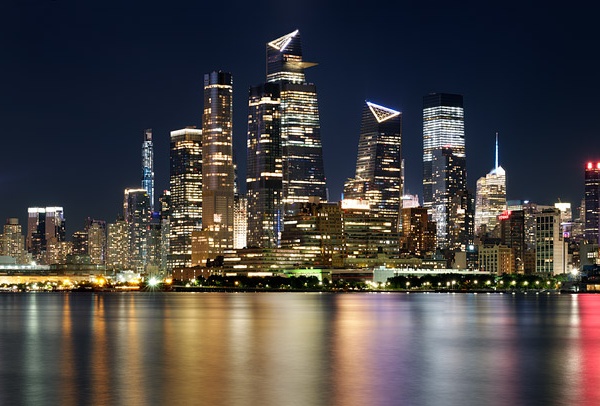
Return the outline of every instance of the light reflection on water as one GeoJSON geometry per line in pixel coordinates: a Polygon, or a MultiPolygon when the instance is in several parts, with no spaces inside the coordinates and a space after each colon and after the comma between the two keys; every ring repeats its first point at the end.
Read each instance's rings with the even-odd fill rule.
{"type": "Polygon", "coordinates": [[[348,294],[257,293],[136,293],[92,294],[0,294],[0,404],[114,404],[131,405],[176,404],[243,405],[532,405],[600,405],[600,295],[348,294]]]}

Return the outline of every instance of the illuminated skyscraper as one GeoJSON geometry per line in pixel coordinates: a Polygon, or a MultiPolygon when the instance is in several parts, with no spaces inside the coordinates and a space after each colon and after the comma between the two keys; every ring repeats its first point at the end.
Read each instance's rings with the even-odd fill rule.
{"type": "Polygon", "coordinates": [[[30,207],[28,210],[28,230],[26,243],[28,251],[32,254],[34,259],[41,260],[49,242],[55,243],[65,241],[65,225],[64,212],[62,207],[47,207],[43,208],[37,207],[30,207]]]}
{"type": "Polygon", "coordinates": [[[27,261],[27,257],[25,249],[25,239],[22,232],[22,228],[17,218],[8,218],[4,226],[2,235],[0,235],[0,255],[14,257],[17,264],[25,264],[27,261]]]}
{"type": "Polygon", "coordinates": [[[152,129],[146,129],[144,133],[144,141],[142,147],[142,188],[147,191],[150,203],[150,207],[153,212],[154,208],[154,165],[153,152],[152,129]]]}
{"type": "Polygon", "coordinates": [[[232,141],[232,90],[233,83],[231,74],[224,72],[213,72],[204,76],[204,104],[202,136],[202,213],[203,241],[200,256],[204,259],[212,258],[216,256],[222,254],[225,249],[231,249],[233,245],[234,176],[232,141]]]}
{"type": "Polygon", "coordinates": [[[277,85],[267,83],[250,89],[248,121],[247,156],[247,183],[248,214],[247,243],[249,247],[268,247],[272,248],[278,246],[283,224],[282,182],[283,176],[282,153],[280,126],[280,104],[279,89],[277,85]]]}
{"type": "Polygon", "coordinates": [[[130,257],[130,264],[133,269],[140,271],[144,271],[147,263],[148,255],[148,233],[151,216],[149,197],[145,189],[126,189],[124,196],[124,217],[129,227],[130,257]]]}
{"type": "Polygon", "coordinates": [[[121,218],[114,223],[108,224],[107,235],[107,256],[106,263],[108,268],[114,270],[122,270],[129,267],[129,235],[128,224],[121,218]]]}
{"type": "Polygon", "coordinates": [[[171,270],[175,268],[191,266],[191,237],[192,231],[199,231],[202,227],[202,130],[191,127],[171,132],[170,147],[170,207],[169,254],[167,260],[167,268],[171,270]]]}
{"type": "Polygon", "coordinates": [[[588,162],[585,168],[585,222],[584,237],[589,243],[600,244],[600,162],[595,163],[591,162],[588,162]]]}
{"type": "Polygon", "coordinates": [[[315,196],[323,200],[327,199],[322,153],[317,95],[315,85],[306,82],[304,70],[317,64],[303,61],[300,34],[298,30],[266,43],[267,68],[267,83],[250,89],[249,103],[248,152],[248,173],[247,177],[249,210],[248,245],[275,246],[279,244],[283,213],[292,213],[292,203],[297,202],[308,202],[310,197],[315,196]],[[259,156],[265,152],[267,157],[259,156]]]}
{"type": "Polygon", "coordinates": [[[494,169],[484,177],[477,179],[475,213],[475,229],[477,233],[491,232],[498,223],[497,217],[506,209],[506,174],[504,169],[499,165],[498,156],[498,136],[496,133],[495,165],[494,169]]]}
{"type": "Polygon", "coordinates": [[[467,189],[463,99],[462,95],[435,93],[424,97],[423,116],[423,157],[424,171],[423,180],[424,206],[428,208],[437,227],[437,243],[439,248],[452,250],[459,249],[464,251],[471,238],[470,231],[473,227],[470,201],[470,197],[467,189]]]}
{"type": "Polygon", "coordinates": [[[360,199],[368,201],[373,215],[389,218],[392,222],[394,230],[397,231],[401,207],[402,186],[401,155],[401,112],[366,101],[363,107],[361,127],[358,149],[355,178],[349,179],[344,188],[344,199],[360,199]]]}

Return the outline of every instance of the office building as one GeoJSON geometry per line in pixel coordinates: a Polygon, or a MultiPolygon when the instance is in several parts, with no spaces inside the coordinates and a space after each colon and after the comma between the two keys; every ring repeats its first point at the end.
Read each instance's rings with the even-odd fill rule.
{"type": "Polygon", "coordinates": [[[432,218],[437,228],[437,243],[439,248],[443,249],[464,251],[472,240],[473,216],[471,203],[472,199],[467,190],[463,99],[462,95],[437,93],[423,97],[423,191],[424,207],[428,208],[432,218]]]}
{"type": "Polygon", "coordinates": [[[280,125],[280,94],[278,85],[268,83],[250,88],[248,122],[247,155],[247,176],[246,180],[248,205],[248,218],[247,243],[249,247],[278,247],[283,224],[283,175],[282,152],[280,125]]]}
{"type": "Polygon", "coordinates": [[[326,202],[327,196],[323,163],[317,95],[315,85],[306,82],[304,70],[317,64],[303,61],[300,32],[296,30],[266,44],[267,70],[267,83],[250,88],[249,104],[247,193],[250,217],[248,223],[248,244],[266,247],[279,245],[284,213],[293,211],[292,204],[298,202],[308,202],[310,197],[315,196],[326,202]]]}
{"type": "Polygon", "coordinates": [[[499,165],[498,154],[498,134],[496,134],[495,163],[495,167],[484,177],[478,179],[476,185],[475,220],[475,230],[478,235],[492,232],[498,223],[497,217],[506,210],[506,171],[499,165]]]}
{"type": "Polygon", "coordinates": [[[402,186],[401,128],[401,112],[366,101],[363,107],[355,177],[347,181],[344,188],[344,199],[360,199],[368,202],[373,215],[388,218],[392,221],[392,228],[397,232],[401,208],[402,186]]]}
{"type": "Polygon", "coordinates": [[[584,239],[589,243],[600,244],[600,162],[588,162],[585,168],[585,183],[584,188],[585,198],[585,212],[584,239]]]}
{"type": "Polygon", "coordinates": [[[120,218],[115,221],[117,222],[108,224],[107,229],[107,246],[106,261],[107,269],[116,270],[123,270],[129,268],[129,226],[124,219],[120,218]]]}
{"type": "Polygon", "coordinates": [[[48,242],[65,242],[65,225],[64,212],[62,207],[49,206],[44,208],[40,207],[32,207],[28,208],[28,214],[27,237],[26,241],[27,249],[32,255],[34,260],[44,262],[44,256],[48,242]]]}
{"type": "Polygon", "coordinates": [[[203,261],[222,254],[224,250],[233,248],[234,198],[234,173],[232,139],[232,128],[233,102],[232,97],[233,85],[232,74],[219,71],[204,75],[204,103],[202,137],[202,235],[199,254],[203,261]]]}
{"type": "Polygon", "coordinates": [[[22,228],[17,218],[8,218],[4,226],[2,235],[0,237],[0,256],[8,256],[15,259],[16,264],[26,264],[28,261],[28,257],[25,248],[25,238],[22,232],[22,228]]]}
{"type": "Polygon", "coordinates": [[[132,269],[140,272],[144,271],[147,263],[148,255],[148,233],[151,216],[149,196],[145,189],[126,189],[124,196],[124,218],[129,227],[129,239],[130,265],[132,269]]]}
{"type": "Polygon", "coordinates": [[[436,225],[429,220],[427,209],[423,207],[408,207],[402,209],[400,241],[401,252],[412,256],[423,257],[434,252],[436,247],[436,225]]]}
{"type": "Polygon", "coordinates": [[[146,190],[149,198],[151,211],[154,211],[154,159],[152,135],[152,129],[146,129],[144,132],[144,140],[142,146],[142,179],[141,188],[146,190]]]}
{"type": "Polygon", "coordinates": [[[169,233],[169,254],[167,260],[167,267],[170,271],[174,268],[191,267],[191,239],[192,231],[202,230],[202,130],[192,127],[179,130],[172,131],[170,135],[170,202],[169,233]]]}
{"type": "Polygon", "coordinates": [[[567,256],[568,252],[567,247],[560,229],[560,210],[553,208],[543,210],[535,214],[536,224],[536,273],[541,273],[549,275],[555,275],[567,272],[567,256]]]}

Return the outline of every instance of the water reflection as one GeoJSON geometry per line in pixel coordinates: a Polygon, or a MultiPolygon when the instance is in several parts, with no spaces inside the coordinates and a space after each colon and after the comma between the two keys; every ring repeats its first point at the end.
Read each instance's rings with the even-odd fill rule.
{"type": "Polygon", "coordinates": [[[120,404],[135,405],[190,404],[233,405],[382,405],[397,404],[420,405],[540,404],[549,405],[600,405],[600,319],[600,295],[346,294],[145,294],[139,293],[109,294],[0,294],[0,404],[120,404]]]}

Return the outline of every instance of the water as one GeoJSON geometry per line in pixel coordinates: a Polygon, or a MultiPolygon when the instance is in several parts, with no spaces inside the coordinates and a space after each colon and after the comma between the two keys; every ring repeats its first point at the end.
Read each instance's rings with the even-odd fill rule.
{"type": "Polygon", "coordinates": [[[0,405],[88,404],[135,405],[436,405],[600,405],[600,295],[399,294],[225,293],[37,293],[0,295],[0,405]]]}

